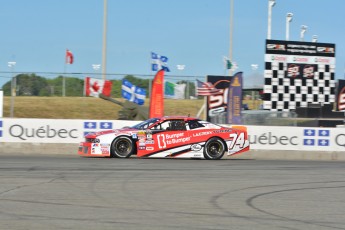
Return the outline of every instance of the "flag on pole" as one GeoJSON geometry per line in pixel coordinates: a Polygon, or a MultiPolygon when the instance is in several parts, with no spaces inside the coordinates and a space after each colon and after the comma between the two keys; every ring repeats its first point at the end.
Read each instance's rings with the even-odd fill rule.
{"type": "Polygon", "coordinates": [[[123,79],[122,84],[122,97],[129,101],[133,102],[139,105],[143,105],[145,101],[146,95],[146,90],[142,88],[136,86],[132,84],[132,83],[125,79],[123,79]]]}
{"type": "Polygon", "coordinates": [[[216,88],[215,87],[212,83],[208,82],[203,82],[197,79],[197,88],[196,86],[197,91],[197,95],[200,96],[208,96],[217,94],[222,91],[221,90],[216,88]]]}
{"type": "Polygon", "coordinates": [[[229,69],[228,70],[232,69],[233,65],[229,58],[228,58],[225,56],[223,56],[223,60],[225,69],[229,69]]]}
{"type": "Polygon", "coordinates": [[[73,53],[69,50],[67,48],[66,53],[66,64],[73,64],[74,60],[74,58],[73,53]]]}
{"type": "Polygon", "coordinates": [[[163,100],[164,94],[163,90],[164,78],[164,70],[159,70],[156,74],[153,81],[151,93],[150,102],[149,114],[149,118],[162,117],[164,113],[164,98],[163,100]]]}
{"type": "Polygon", "coordinates": [[[170,72],[170,70],[167,65],[168,58],[165,56],[158,55],[157,53],[151,52],[151,70],[154,71],[158,71],[162,69],[163,70],[166,72],[170,72]]]}
{"type": "Polygon", "coordinates": [[[112,82],[108,80],[103,80],[86,77],[85,82],[85,95],[88,96],[99,97],[99,94],[103,93],[102,94],[108,97],[112,96],[111,95],[112,82]]]}
{"type": "Polygon", "coordinates": [[[164,97],[170,99],[185,99],[185,92],[186,84],[177,84],[167,81],[165,82],[164,93],[164,97]]]}

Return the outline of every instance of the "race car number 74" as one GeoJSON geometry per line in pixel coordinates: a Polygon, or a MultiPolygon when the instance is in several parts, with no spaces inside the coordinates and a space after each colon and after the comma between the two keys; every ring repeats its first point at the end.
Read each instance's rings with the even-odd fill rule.
{"type": "Polygon", "coordinates": [[[243,148],[245,143],[245,140],[244,133],[240,133],[239,135],[236,133],[232,133],[229,135],[232,140],[230,144],[229,145],[229,149],[233,149],[235,145],[237,145],[241,148],[243,148]]]}

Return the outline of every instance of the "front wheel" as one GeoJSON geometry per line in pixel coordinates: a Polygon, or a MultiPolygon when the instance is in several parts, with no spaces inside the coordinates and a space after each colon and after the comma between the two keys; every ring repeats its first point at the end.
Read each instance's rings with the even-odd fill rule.
{"type": "Polygon", "coordinates": [[[134,151],[135,148],[132,139],[122,136],[124,137],[119,137],[114,140],[111,147],[111,157],[122,158],[127,158],[131,156],[134,151]]]}
{"type": "Polygon", "coordinates": [[[219,138],[211,138],[206,142],[204,150],[204,156],[206,159],[213,160],[217,160],[222,158],[225,152],[225,146],[223,141],[219,138]]]}

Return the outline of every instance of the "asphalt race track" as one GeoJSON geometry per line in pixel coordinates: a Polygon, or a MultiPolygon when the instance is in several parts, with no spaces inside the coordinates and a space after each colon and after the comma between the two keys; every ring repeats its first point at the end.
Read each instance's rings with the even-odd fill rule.
{"type": "Polygon", "coordinates": [[[74,155],[12,155],[0,154],[0,229],[33,229],[37,230],[58,229],[178,229],[252,229],[259,230],[282,229],[286,230],[311,229],[345,229],[345,162],[309,161],[252,160],[221,160],[217,161],[160,159],[118,159],[84,158],[74,155]]]}

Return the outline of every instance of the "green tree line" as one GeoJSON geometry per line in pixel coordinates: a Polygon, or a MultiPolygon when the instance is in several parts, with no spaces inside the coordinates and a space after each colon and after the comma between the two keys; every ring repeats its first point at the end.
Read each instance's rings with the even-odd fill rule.
{"type": "MultiPolygon", "coordinates": [[[[35,74],[19,74],[15,76],[16,80],[16,96],[62,96],[63,75],[52,79],[39,76],[35,74]]],[[[65,77],[65,96],[75,96],[79,97],[84,95],[84,79],[73,77],[65,77]]],[[[132,75],[127,75],[123,78],[126,79],[136,86],[143,88],[149,93],[150,79],[144,79],[138,78],[132,75]]],[[[121,93],[122,79],[120,80],[111,80],[112,84],[112,89],[111,96],[117,98],[121,97],[121,93]]],[[[9,81],[3,85],[3,91],[5,96],[11,96],[11,89],[12,85],[11,81],[9,81]]],[[[194,84],[189,84],[189,92],[194,92],[195,88],[194,84]]],[[[182,83],[186,83],[186,81],[179,81],[178,84],[182,83]]],[[[147,96],[149,95],[147,92],[147,96]]]]}

